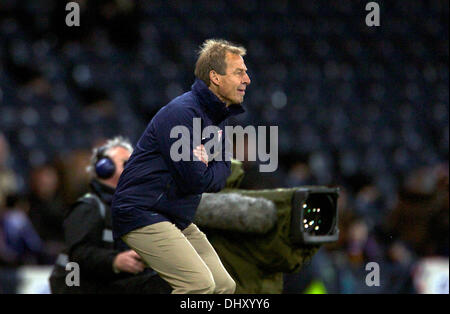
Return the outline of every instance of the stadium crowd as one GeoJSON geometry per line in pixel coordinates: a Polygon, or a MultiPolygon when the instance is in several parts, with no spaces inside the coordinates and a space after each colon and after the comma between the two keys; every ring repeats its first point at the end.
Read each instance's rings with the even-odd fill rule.
{"type": "Polygon", "coordinates": [[[65,26],[65,1],[26,1],[2,0],[0,4],[0,292],[13,293],[17,284],[13,269],[23,265],[51,265],[63,246],[62,223],[65,211],[87,189],[89,177],[83,170],[88,165],[91,147],[121,133],[134,143],[154,114],[172,98],[190,89],[197,48],[207,37],[223,38],[244,45],[249,52],[245,59],[252,79],[244,104],[247,112],[233,119],[235,125],[279,126],[279,167],[276,173],[258,173],[258,162],[244,162],[246,174],[240,188],[253,189],[315,185],[339,186],[340,241],[322,247],[309,265],[297,274],[285,276],[285,293],[323,292],[334,293],[423,293],[423,287],[417,278],[418,265],[428,257],[448,259],[449,242],[448,155],[449,145],[448,2],[443,0],[424,1],[381,1],[381,27],[367,27],[365,1],[184,1],[80,0],[80,27],[65,26]],[[365,284],[365,265],[370,262],[380,263],[382,278],[380,287],[370,287],[365,284]]]}

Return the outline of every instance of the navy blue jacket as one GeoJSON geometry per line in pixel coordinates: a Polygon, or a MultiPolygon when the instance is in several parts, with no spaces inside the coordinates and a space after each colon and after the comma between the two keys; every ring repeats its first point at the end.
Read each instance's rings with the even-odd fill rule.
{"type": "Polygon", "coordinates": [[[156,113],[138,142],[119,180],[112,202],[113,235],[116,239],[138,228],[161,221],[171,221],[181,229],[187,227],[192,221],[201,198],[201,194],[205,192],[217,192],[225,187],[226,180],[231,171],[229,156],[225,157],[224,141],[225,137],[225,127],[230,116],[244,112],[241,105],[232,105],[228,107],[213,94],[202,80],[197,79],[192,86],[192,90],[174,99],[156,113]],[[202,162],[193,159],[193,118],[201,118],[201,130],[206,127],[212,125],[219,127],[224,132],[221,138],[222,152],[222,161],[211,160],[207,166],[202,162]],[[170,138],[170,132],[174,126],[185,126],[189,131],[190,161],[173,161],[170,155],[170,151],[172,144],[181,138],[170,138]]]}

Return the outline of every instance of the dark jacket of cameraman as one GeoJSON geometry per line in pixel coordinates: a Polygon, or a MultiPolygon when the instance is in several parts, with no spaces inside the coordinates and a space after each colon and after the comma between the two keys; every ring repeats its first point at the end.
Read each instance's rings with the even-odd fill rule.
{"type": "MultiPolygon", "coordinates": [[[[110,205],[114,189],[101,183],[94,179],[91,183],[92,193],[87,193],[74,204],[64,220],[64,230],[66,249],[59,255],[50,278],[51,293],[170,293],[171,289],[153,270],[146,268],[144,272],[134,275],[127,273],[118,273],[113,268],[114,258],[120,253],[129,249],[122,241],[114,245],[112,234],[112,223],[110,205]],[[76,262],[79,266],[80,281],[78,286],[74,285],[70,286],[66,284],[66,277],[74,268],[65,269],[68,262],[76,262]]],[[[69,276],[74,283],[73,276],[69,276]]]]}

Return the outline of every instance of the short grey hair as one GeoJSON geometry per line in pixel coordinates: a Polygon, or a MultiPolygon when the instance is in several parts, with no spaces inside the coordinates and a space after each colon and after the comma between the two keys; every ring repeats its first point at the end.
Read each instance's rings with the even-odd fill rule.
{"type": "Polygon", "coordinates": [[[122,147],[126,149],[131,153],[133,153],[133,148],[131,142],[126,138],[122,136],[117,136],[113,138],[106,141],[106,143],[100,146],[93,148],[89,164],[86,168],[86,171],[93,176],[96,176],[95,170],[95,166],[98,160],[98,154],[100,150],[103,150],[103,155],[107,155],[109,150],[116,147],[122,147]]]}
{"type": "Polygon", "coordinates": [[[242,57],[246,55],[246,49],[243,47],[222,39],[208,39],[202,44],[198,53],[199,55],[196,64],[194,72],[195,76],[200,79],[204,81],[207,86],[211,85],[210,84],[209,74],[212,69],[221,75],[225,75],[227,66],[225,59],[227,51],[228,52],[242,56],[242,57]]]}

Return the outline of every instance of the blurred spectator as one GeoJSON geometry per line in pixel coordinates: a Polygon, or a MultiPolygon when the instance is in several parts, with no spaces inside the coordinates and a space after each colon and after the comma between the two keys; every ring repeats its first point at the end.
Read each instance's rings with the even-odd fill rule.
{"type": "Polygon", "coordinates": [[[357,193],[354,200],[355,204],[355,211],[360,215],[365,218],[366,223],[368,224],[370,228],[374,228],[385,216],[389,212],[384,203],[382,198],[382,194],[376,186],[371,184],[360,187],[361,188],[357,193]]]}
{"type": "Polygon", "coordinates": [[[32,225],[27,215],[29,208],[29,204],[26,198],[16,195],[8,195],[5,209],[0,209],[0,262],[9,266],[18,266],[26,264],[36,264],[42,251],[42,242],[32,225]]]}
{"type": "Polygon", "coordinates": [[[86,149],[77,149],[79,150],[74,150],[67,154],[59,156],[57,163],[57,167],[62,176],[62,182],[63,191],[62,191],[66,208],[75,202],[77,198],[87,192],[90,179],[88,173],[78,170],[81,169],[85,169],[89,164],[90,152],[86,149]]]}
{"type": "Polygon", "coordinates": [[[9,155],[9,146],[7,141],[4,135],[0,131],[0,207],[5,206],[6,196],[11,193],[17,192],[17,181],[15,173],[8,167],[9,155]]]}
{"type": "Polygon", "coordinates": [[[449,215],[448,164],[431,167],[427,167],[421,168],[411,173],[407,178],[399,194],[398,203],[386,221],[387,230],[394,238],[406,242],[419,256],[444,255],[448,256],[448,247],[449,239],[448,232],[442,232],[449,229],[449,215]]]}
{"type": "Polygon", "coordinates": [[[300,186],[305,185],[312,185],[316,182],[315,181],[311,173],[311,171],[307,163],[298,161],[299,162],[295,162],[288,172],[287,177],[287,186],[292,187],[300,186]]]}
{"type": "Polygon", "coordinates": [[[48,164],[31,169],[30,180],[30,185],[31,191],[29,199],[30,201],[30,209],[29,216],[32,223],[40,237],[44,243],[44,250],[50,259],[42,262],[46,263],[52,263],[63,246],[63,231],[62,226],[65,209],[61,196],[59,192],[60,184],[57,170],[52,165],[48,164]]]}

